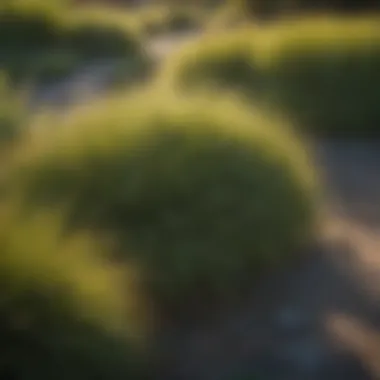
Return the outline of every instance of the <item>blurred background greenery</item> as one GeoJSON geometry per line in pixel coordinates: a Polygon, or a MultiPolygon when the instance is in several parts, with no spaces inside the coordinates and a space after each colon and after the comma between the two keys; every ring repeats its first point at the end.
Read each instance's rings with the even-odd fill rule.
{"type": "MultiPolygon", "coordinates": [[[[317,236],[325,194],[310,157],[309,143],[320,138],[378,138],[380,133],[380,1],[244,0],[155,1],[3,0],[0,5],[0,322],[0,378],[17,380],[78,379],[159,379],[157,359],[160,353],[155,339],[162,326],[177,326],[214,317],[223,306],[239,302],[271,268],[290,266],[313,244],[317,236]],[[81,92],[74,97],[85,104],[63,113],[43,102],[62,90],[61,83],[76,83],[94,67],[110,64],[109,78],[96,90],[101,96],[89,102],[81,92]],[[157,55],[152,47],[163,50],[157,42],[171,42],[174,48],[157,55]],[[175,43],[177,36],[186,36],[186,43],[175,43]],[[41,90],[49,92],[46,99],[37,98],[41,90]],[[38,104],[38,112],[31,110],[30,103],[38,104]]],[[[102,80],[98,70],[87,81],[102,80]]]]}

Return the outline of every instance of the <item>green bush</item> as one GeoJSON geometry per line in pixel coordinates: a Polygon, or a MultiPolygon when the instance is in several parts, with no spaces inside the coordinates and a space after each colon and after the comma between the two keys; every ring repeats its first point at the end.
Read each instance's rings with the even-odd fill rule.
{"type": "Polygon", "coordinates": [[[79,54],[83,54],[85,58],[95,58],[132,57],[137,54],[141,54],[142,43],[138,29],[135,24],[136,20],[127,11],[113,11],[106,7],[101,8],[95,7],[85,7],[82,9],[68,12],[65,21],[65,37],[68,48],[73,49],[79,54]]]}
{"type": "Polygon", "coordinates": [[[6,212],[2,208],[2,216],[0,228],[0,347],[1,351],[0,376],[5,379],[33,380],[38,379],[113,379],[138,378],[140,372],[139,365],[143,347],[140,333],[144,331],[137,298],[134,281],[125,281],[117,270],[106,261],[104,254],[89,235],[66,237],[62,234],[59,214],[46,212],[27,217],[6,212]]]}
{"type": "Polygon", "coordinates": [[[0,43],[1,47],[0,60],[0,69],[6,71],[11,79],[17,83],[19,80],[23,80],[30,75],[30,63],[34,56],[38,55],[53,47],[57,47],[61,45],[62,29],[62,23],[59,15],[62,8],[52,2],[44,2],[40,0],[33,1],[21,0],[4,1],[0,6],[0,43]]]}
{"type": "Polygon", "coordinates": [[[46,48],[56,41],[56,36],[54,35],[56,31],[53,25],[49,21],[42,17],[30,17],[19,14],[13,14],[10,12],[2,12],[0,15],[0,43],[2,47],[2,54],[19,50],[38,50],[46,48]]]}
{"type": "Polygon", "coordinates": [[[311,234],[316,201],[315,180],[304,149],[290,129],[278,127],[275,120],[268,119],[257,110],[253,115],[238,102],[227,99],[218,100],[210,95],[185,99],[160,91],[144,92],[131,98],[111,101],[106,105],[95,105],[86,112],[73,115],[57,134],[51,134],[45,144],[41,141],[28,147],[23,147],[13,179],[23,193],[25,205],[72,203],[72,226],[91,224],[112,231],[142,267],[150,290],[161,304],[178,312],[193,300],[200,300],[207,295],[214,299],[241,289],[270,265],[287,261],[311,234]]]}
{"type": "Polygon", "coordinates": [[[158,7],[150,6],[136,12],[135,13],[135,19],[139,21],[141,32],[148,36],[155,36],[169,33],[182,32],[193,30],[198,30],[203,27],[204,15],[202,12],[192,8],[184,6],[177,6],[169,7],[158,7]]]}
{"type": "Polygon", "coordinates": [[[353,0],[274,0],[270,1],[264,0],[230,0],[229,2],[239,8],[243,9],[250,17],[261,18],[279,16],[291,12],[323,12],[346,13],[366,12],[377,11],[380,9],[380,0],[363,0],[359,1],[353,0]]]}
{"type": "Polygon", "coordinates": [[[9,2],[5,1],[0,7],[0,42],[2,55],[6,55],[15,52],[21,51],[26,52],[42,50],[56,43],[60,38],[58,25],[59,19],[53,8],[46,4],[42,7],[42,2],[11,1],[9,2]]]}
{"type": "Polygon", "coordinates": [[[233,4],[227,2],[218,7],[210,16],[207,25],[207,30],[211,32],[215,31],[226,30],[230,29],[235,28],[249,21],[250,21],[245,12],[244,12],[233,4]]]}
{"type": "Polygon", "coordinates": [[[245,30],[228,34],[229,38],[225,38],[221,35],[197,42],[192,46],[187,47],[180,54],[167,64],[159,75],[159,81],[168,82],[179,88],[189,90],[201,87],[216,87],[223,90],[237,90],[257,102],[265,102],[287,114],[303,129],[320,135],[361,137],[379,135],[380,113],[378,102],[380,95],[380,73],[377,69],[380,64],[380,21],[377,16],[352,18],[348,17],[333,18],[311,17],[282,22],[263,28],[249,31],[245,30]]]}
{"type": "Polygon", "coordinates": [[[135,34],[133,32],[129,33],[114,26],[88,23],[80,24],[68,29],[65,39],[69,49],[73,49],[78,55],[86,59],[113,58],[131,56],[141,53],[141,45],[135,34]]]}
{"type": "Polygon", "coordinates": [[[127,20],[119,18],[115,20],[108,14],[102,14],[101,18],[98,12],[81,12],[67,7],[44,3],[40,0],[32,1],[20,0],[11,2],[8,6],[0,6],[0,44],[2,48],[0,55],[0,68],[5,69],[15,81],[38,80],[48,80],[56,78],[71,72],[90,60],[119,58],[127,60],[145,56],[139,36],[132,23],[127,20]]]}
{"type": "Polygon", "coordinates": [[[380,95],[380,73],[378,69],[380,62],[380,20],[376,17],[360,19],[322,19],[318,18],[284,23],[272,28],[262,36],[264,43],[260,44],[262,49],[257,54],[262,70],[265,86],[265,96],[267,100],[283,109],[304,127],[323,135],[358,136],[379,135],[380,113],[378,102],[380,95]]]}
{"type": "Polygon", "coordinates": [[[171,11],[168,15],[166,22],[166,30],[170,32],[178,32],[192,30],[199,30],[202,26],[202,19],[201,15],[194,10],[186,9],[177,9],[171,11]]]}
{"type": "Polygon", "coordinates": [[[253,47],[254,41],[254,29],[243,29],[237,31],[208,36],[185,47],[177,54],[167,61],[159,75],[158,80],[161,83],[167,83],[181,90],[196,90],[210,87],[218,89],[231,90],[238,90],[245,94],[251,94],[253,89],[257,90],[261,74],[254,64],[254,51],[253,47]]]}

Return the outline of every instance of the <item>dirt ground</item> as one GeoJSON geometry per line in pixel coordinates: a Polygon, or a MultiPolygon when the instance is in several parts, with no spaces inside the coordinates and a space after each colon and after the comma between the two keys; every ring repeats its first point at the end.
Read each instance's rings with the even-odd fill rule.
{"type": "Polygon", "coordinates": [[[318,142],[314,153],[316,165],[321,172],[329,197],[328,213],[320,241],[313,252],[306,252],[303,260],[290,269],[267,278],[240,309],[223,313],[207,328],[192,327],[186,330],[173,332],[171,339],[166,332],[162,350],[169,370],[161,375],[167,380],[355,380],[380,379],[380,233],[380,179],[380,142],[335,142],[318,142]]]}

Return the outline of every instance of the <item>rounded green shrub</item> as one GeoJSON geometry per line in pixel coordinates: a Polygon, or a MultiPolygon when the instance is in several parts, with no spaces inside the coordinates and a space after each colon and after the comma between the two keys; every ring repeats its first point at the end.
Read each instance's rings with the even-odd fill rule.
{"type": "Polygon", "coordinates": [[[198,41],[193,46],[188,46],[176,57],[165,65],[159,76],[159,81],[167,82],[178,88],[189,90],[210,87],[225,91],[236,90],[255,103],[260,102],[268,104],[294,120],[300,128],[320,136],[342,136],[365,137],[379,135],[380,109],[377,105],[380,93],[380,76],[378,68],[380,64],[380,24],[378,16],[352,18],[348,17],[310,17],[285,21],[260,29],[228,33],[228,39],[220,36],[198,41]]]}
{"type": "Polygon", "coordinates": [[[103,105],[97,105],[73,115],[62,128],[48,137],[46,143],[39,139],[28,147],[23,147],[12,178],[17,188],[21,190],[25,205],[64,203],[71,204],[71,226],[90,225],[112,232],[141,267],[147,286],[158,302],[177,312],[192,301],[208,297],[213,300],[242,289],[269,266],[288,261],[312,234],[317,198],[316,182],[304,147],[290,129],[274,118],[268,118],[258,110],[251,114],[238,100],[213,96],[179,97],[161,90],[144,92],[127,99],[114,99],[103,105]]]}
{"type": "Polygon", "coordinates": [[[129,13],[112,11],[106,8],[89,8],[68,13],[65,22],[64,39],[69,50],[72,50],[84,58],[93,59],[101,58],[105,59],[110,58],[116,58],[133,57],[134,55],[142,53],[142,44],[139,31],[135,24],[135,20],[129,13]]]}
{"type": "Polygon", "coordinates": [[[264,96],[268,101],[284,110],[303,127],[319,135],[352,136],[360,136],[379,135],[380,113],[378,102],[380,95],[380,73],[378,69],[380,62],[380,21],[378,17],[356,18],[321,18],[317,17],[299,21],[283,22],[263,33],[261,46],[256,53],[256,58],[260,63],[265,89],[264,96]]]}
{"type": "Polygon", "coordinates": [[[118,58],[128,60],[136,60],[136,56],[142,62],[146,60],[145,53],[138,33],[129,16],[124,17],[112,12],[86,11],[81,11],[65,6],[63,1],[60,7],[59,2],[52,4],[39,0],[35,1],[21,0],[19,1],[10,1],[8,7],[0,3],[0,44],[2,48],[0,55],[0,69],[5,69],[15,81],[24,83],[33,80],[48,80],[68,74],[79,66],[93,60],[104,60],[118,58]]]}
{"type": "Polygon", "coordinates": [[[253,89],[257,89],[260,83],[260,72],[256,67],[254,59],[254,29],[244,29],[238,31],[209,35],[186,46],[177,54],[172,57],[164,66],[162,70],[158,75],[158,81],[164,83],[168,83],[176,88],[188,91],[197,90],[201,88],[212,88],[220,90],[237,90],[247,95],[252,94],[253,89]]]}
{"type": "Polygon", "coordinates": [[[142,310],[133,277],[123,278],[119,270],[109,263],[100,247],[88,234],[68,237],[62,233],[59,213],[45,212],[27,216],[2,210],[0,229],[0,343],[1,351],[0,376],[4,379],[57,379],[61,380],[82,379],[113,379],[138,378],[144,345],[141,339],[144,330],[142,310]]]}

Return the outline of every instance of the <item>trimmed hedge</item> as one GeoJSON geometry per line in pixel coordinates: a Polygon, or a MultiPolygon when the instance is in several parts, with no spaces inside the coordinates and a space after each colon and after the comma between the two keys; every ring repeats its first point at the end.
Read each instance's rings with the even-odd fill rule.
{"type": "Polygon", "coordinates": [[[172,82],[175,87],[190,90],[195,88],[212,86],[222,90],[238,90],[256,102],[263,101],[277,108],[295,120],[300,127],[319,135],[361,137],[379,135],[380,113],[378,102],[380,95],[380,21],[377,16],[359,18],[322,18],[318,17],[287,21],[265,28],[229,35],[230,41],[221,36],[209,40],[202,40],[193,46],[186,49],[163,69],[159,80],[172,82]]]}
{"type": "Polygon", "coordinates": [[[200,303],[203,297],[210,301],[238,292],[260,275],[265,268],[288,261],[311,235],[317,201],[316,182],[305,151],[291,131],[274,120],[268,119],[257,110],[252,114],[237,101],[206,96],[182,98],[160,91],[143,92],[128,99],[114,100],[105,105],[95,105],[83,113],[74,114],[61,131],[34,145],[22,148],[21,158],[14,173],[15,188],[21,189],[24,205],[53,204],[57,203],[72,204],[71,226],[92,225],[113,232],[121,243],[143,269],[149,290],[163,309],[179,312],[190,307],[192,301],[200,303]]]}
{"type": "Polygon", "coordinates": [[[70,380],[75,379],[112,379],[139,378],[141,365],[143,320],[133,278],[125,279],[118,270],[107,262],[99,244],[88,235],[64,236],[61,229],[61,214],[45,212],[27,216],[2,210],[0,229],[0,344],[1,354],[0,378],[25,380],[46,379],[70,380]]]}

